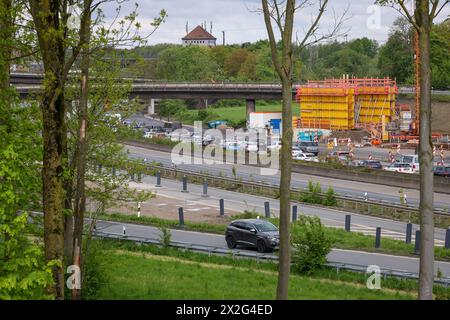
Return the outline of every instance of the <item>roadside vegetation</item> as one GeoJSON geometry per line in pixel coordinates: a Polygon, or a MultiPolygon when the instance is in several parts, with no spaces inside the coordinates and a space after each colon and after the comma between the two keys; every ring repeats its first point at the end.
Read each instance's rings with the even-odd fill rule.
{"type": "MultiPolygon", "coordinates": [[[[271,262],[263,262],[250,259],[237,259],[226,256],[210,255],[151,245],[140,245],[129,241],[107,240],[94,240],[92,244],[95,259],[89,259],[87,270],[91,269],[89,285],[91,280],[95,282],[95,291],[90,291],[89,299],[270,299],[276,288],[277,263],[271,262]]],[[[300,274],[293,269],[291,277],[292,288],[289,299],[413,299],[417,289],[417,281],[387,277],[381,279],[381,291],[366,289],[367,275],[360,273],[341,270],[337,272],[334,268],[324,268],[312,272],[307,275],[300,274]]],[[[448,299],[450,289],[437,285],[434,290],[436,299],[448,299]]]]}

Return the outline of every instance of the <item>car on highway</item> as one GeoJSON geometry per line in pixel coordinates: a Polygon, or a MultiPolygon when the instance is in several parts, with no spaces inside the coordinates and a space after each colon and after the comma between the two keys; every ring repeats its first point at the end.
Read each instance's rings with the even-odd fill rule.
{"type": "Polygon", "coordinates": [[[360,166],[371,169],[382,169],[383,167],[380,161],[376,160],[364,160],[360,162],[360,166]]]}
{"type": "Polygon", "coordinates": [[[167,133],[170,133],[178,129],[181,129],[182,127],[182,123],[177,121],[173,121],[175,122],[165,122],[163,128],[167,133]]]}
{"type": "Polygon", "coordinates": [[[414,173],[414,172],[410,164],[406,163],[396,162],[392,164],[383,168],[383,170],[388,171],[394,172],[409,173],[414,173]]]}
{"type": "Polygon", "coordinates": [[[433,171],[435,176],[450,177],[450,166],[446,165],[448,166],[436,166],[433,171]]]}
{"type": "Polygon", "coordinates": [[[316,156],[312,153],[296,152],[295,154],[293,151],[293,159],[296,160],[306,161],[313,162],[319,162],[319,160],[317,156],[316,156]]]}
{"type": "Polygon", "coordinates": [[[281,141],[279,140],[275,140],[273,141],[272,141],[270,145],[267,146],[267,149],[272,151],[276,150],[280,150],[281,148],[281,141]]]}
{"type": "Polygon", "coordinates": [[[319,147],[317,142],[311,141],[300,141],[296,143],[296,146],[302,151],[306,153],[312,153],[317,156],[319,152],[319,147]]]}
{"type": "Polygon", "coordinates": [[[350,153],[347,151],[331,151],[327,154],[326,159],[327,161],[331,160],[340,161],[348,161],[350,158],[350,153]]]}
{"type": "Polygon", "coordinates": [[[240,245],[256,247],[259,253],[271,252],[279,247],[279,229],[269,221],[258,219],[239,219],[231,222],[226,229],[225,238],[228,248],[233,249],[238,245],[240,245]]]}
{"type": "Polygon", "coordinates": [[[397,162],[407,163],[410,164],[414,172],[415,173],[419,173],[420,169],[419,160],[419,156],[417,155],[398,155],[396,159],[397,162]]]}
{"type": "Polygon", "coordinates": [[[226,143],[226,147],[225,148],[230,151],[239,151],[245,148],[241,142],[237,141],[230,141],[226,143]]]}

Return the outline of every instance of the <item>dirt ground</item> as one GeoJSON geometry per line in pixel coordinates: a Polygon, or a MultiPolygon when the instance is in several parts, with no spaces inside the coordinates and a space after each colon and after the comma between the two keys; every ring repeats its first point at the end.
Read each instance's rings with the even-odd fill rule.
{"type": "MultiPolygon", "coordinates": [[[[148,201],[141,204],[141,216],[155,217],[168,220],[179,220],[178,208],[183,206],[184,212],[184,217],[185,221],[196,223],[202,223],[225,224],[229,221],[226,218],[220,217],[218,208],[198,203],[192,201],[188,201],[166,197],[158,194],[153,198],[148,201]]],[[[107,210],[108,213],[119,213],[133,215],[137,215],[137,203],[122,203],[122,204],[107,210]]],[[[225,216],[228,217],[239,213],[229,210],[225,210],[225,216]]]]}
{"type": "MultiPolygon", "coordinates": [[[[450,102],[432,102],[432,132],[435,133],[450,134],[450,102]]],[[[406,100],[402,99],[397,101],[398,104],[414,104],[414,100],[406,100]]]]}

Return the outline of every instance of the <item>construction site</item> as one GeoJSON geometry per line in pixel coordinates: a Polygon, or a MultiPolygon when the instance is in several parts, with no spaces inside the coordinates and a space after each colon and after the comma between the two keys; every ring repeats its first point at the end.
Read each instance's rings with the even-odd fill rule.
{"type": "MultiPolygon", "coordinates": [[[[300,116],[293,118],[293,127],[311,133],[311,136],[316,136],[324,138],[336,137],[346,141],[350,139],[359,142],[367,142],[373,145],[389,147],[393,144],[404,144],[414,147],[418,144],[419,113],[417,108],[418,98],[415,104],[397,104],[398,87],[395,80],[388,78],[352,78],[344,76],[340,79],[330,79],[309,81],[304,85],[297,87],[297,100],[300,110],[300,116]]],[[[442,134],[433,134],[433,138],[438,144],[443,138],[442,134]]]]}

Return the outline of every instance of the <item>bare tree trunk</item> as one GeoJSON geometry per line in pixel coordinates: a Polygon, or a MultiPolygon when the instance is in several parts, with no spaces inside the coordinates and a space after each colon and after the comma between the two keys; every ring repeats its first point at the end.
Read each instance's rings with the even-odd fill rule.
{"type": "Polygon", "coordinates": [[[44,147],[42,176],[43,180],[44,241],[46,261],[55,261],[59,264],[52,267],[54,286],[48,289],[58,299],[64,299],[64,219],[63,212],[64,192],[63,188],[64,176],[64,163],[63,165],[65,135],[66,131],[65,125],[64,72],[65,61],[64,38],[61,32],[60,17],[56,12],[61,5],[60,1],[49,1],[43,2],[35,0],[30,0],[30,7],[38,38],[45,70],[44,86],[41,103],[43,118],[43,139],[44,147]]]}
{"type": "Polygon", "coordinates": [[[434,272],[434,232],[433,165],[433,158],[431,134],[431,81],[430,58],[430,34],[432,22],[429,15],[429,1],[425,0],[418,0],[415,17],[419,27],[420,73],[420,134],[419,151],[420,173],[420,228],[421,232],[420,245],[420,263],[419,286],[419,299],[424,300],[431,300],[433,296],[434,272]]]}
{"type": "Polygon", "coordinates": [[[10,83],[10,63],[12,55],[11,43],[13,39],[12,28],[12,11],[12,0],[0,0],[0,37],[1,41],[0,50],[0,88],[1,92],[5,92],[9,89],[10,83]]]}
{"type": "Polygon", "coordinates": [[[280,183],[280,245],[278,282],[277,291],[277,299],[282,300],[288,299],[288,288],[290,269],[291,254],[290,231],[290,209],[291,165],[292,161],[291,156],[293,131],[292,126],[292,79],[286,79],[283,83],[282,124],[282,142],[280,166],[281,166],[280,183]]]}
{"type": "MultiPolygon", "coordinates": [[[[78,245],[82,249],[82,240],[84,221],[84,217],[86,209],[85,182],[86,161],[87,151],[87,138],[86,136],[88,124],[88,103],[89,87],[88,83],[89,75],[90,58],[89,51],[89,45],[91,18],[89,13],[84,21],[85,25],[85,34],[80,36],[85,37],[85,45],[82,50],[81,59],[81,76],[80,97],[78,114],[79,118],[79,129],[77,142],[76,163],[76,191],[74,217],[74,235],[73,240],[74,250],[77,250],[78,245]]],[[[79,250],[78,260],[73,263],[79,263],[80,270],[83,262],[82,257],[81,250],[79,250]]],[[[74,299],[80,299],[80,289],[73,295],[74,299]]],[[[84,5],[90,7],[89,1],[88,0],[84,5]]]]}
{"type": "Polygon", "coordinates": [[[281,166],[280,183],[280,238],[279,265],[277,295],[277,300],[288,300],[288,293],[291,255],[290,230],[290,204],[292,137],[293,136],[292,123],[292,90],[293,60],[292,39],[295,9],[295,0],[288,0],[284,3],[273,1],[271,4],[272,10],[269,9],[269,0],[262,0],[262,6],[271,49],[272,61],[279,76],[282,84],[283,99],[282,110],[282,142],[280,166],[281,166]],[[277,44],[271,22],[271,18],[274,18],[281,34],[281,39],[282,45],[280,58],[278,53],[277,44]],[[275,18],[270,14],[274,11],[278,13],[275,18]],[[279,8],[284,4],[285,8],[279,8]]]}

